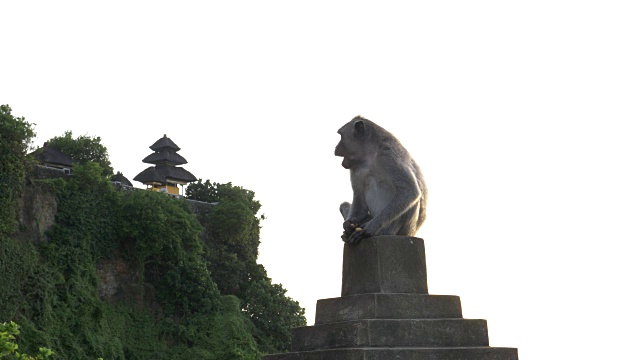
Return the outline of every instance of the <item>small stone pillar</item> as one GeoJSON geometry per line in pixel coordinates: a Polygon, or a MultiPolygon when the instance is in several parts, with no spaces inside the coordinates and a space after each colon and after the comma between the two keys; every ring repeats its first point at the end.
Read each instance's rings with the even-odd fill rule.
{"type": "Polygon", "coordinates": [[[402,236],[379,236],[363,240],[367,244],[363,246],[344,246],[343,257],[342,296],[369,293],[407,293],[428,294],[424,243],[422,239],[402,236]]]}

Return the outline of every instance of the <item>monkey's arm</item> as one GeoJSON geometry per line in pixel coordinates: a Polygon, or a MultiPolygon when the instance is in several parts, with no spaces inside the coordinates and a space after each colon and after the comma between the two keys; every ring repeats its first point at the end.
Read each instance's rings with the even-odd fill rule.
{"type": "Polygon", "coordinates": [[[349,244],[355,244],[360,240],[360,236],[353,237],[363,231],[361,227],[371,219],[365,197],[364,186],[364,180],[356,176],[352,170],[351,175],[351,181],[353,192],[353,204],[344,203],[350,206],[349,207],[343,225],[344,231],[342,237],[343,241],[349,244]],[[359,231],[355,232],[357,228],[359,231]]]}
{"type": "Polygon", "coordinates": [[[346,225],[355,224],[360,225],[365,222],[369,214],[369,209],[366,203],[364,188],[365,188],[364,181],[362,178],[356,176],[352,170],[351,175],[351,181],[353,192],[353,199],[348,216],[344,221],[350,223],[346,225]]]}

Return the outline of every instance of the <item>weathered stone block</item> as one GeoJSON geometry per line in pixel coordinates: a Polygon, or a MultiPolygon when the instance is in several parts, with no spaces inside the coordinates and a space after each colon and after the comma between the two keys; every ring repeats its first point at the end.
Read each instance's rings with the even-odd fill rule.
{"type": "Polygon", "coordinates": [[[315,323],[319,324],[364,319],[412,319],[461,318],[462,314],[459,296],[415,294],[361,294],[337,298],[323,299],[317,301],[315,323]]]}
{"type": "Polygon", "coordinates": [[[324,324],[297,328],[292,331],[292,351],[304,351],[335,348],[368,347],[446,347],[489,346],[486,320],[452,319],[427,319],[385,320],[379,319],[377,320],[361,320],[324,324]]]}
{"type": "Polygon", "coordinates": [[[344,244],[343,261],[342,296],[370,293],[410,293],[427,294],[427,281],[424,242],[419,238],[403,236],[377,236],[370,238],[366,238],[356,246],[344,244]]]}

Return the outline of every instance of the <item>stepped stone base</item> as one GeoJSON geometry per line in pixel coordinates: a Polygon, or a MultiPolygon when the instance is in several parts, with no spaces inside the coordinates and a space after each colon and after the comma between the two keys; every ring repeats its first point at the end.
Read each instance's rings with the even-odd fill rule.
{"type": "Polygon", "coordinates": [[[459,296],[415,294],[363,294],[334,298],[317,300],[315,325],[336,322],[366,319],[426,319],[449,318],[463,318],[459,296]]]}
{"type": "Polygon", "coordinates": [[[298,327],[292,330],[292,353],[266,355],[262,360],[518,360],[517,348],[490,348],[486,320],[463,319],[459,297],[446,295],[429,295],[427,291],[426,267],[423,239],[403,236],[380,236],[366,239],[356,246],[345,245],[343,263],[342,297],[317,301],[315,326],[298,327]]]}
{"type": "Polygon", "coordinates": [[[452,319],[421,319],[403,320],[389,319],[379,320],[358,320],[303,327],[293,329],[292,351],[305,351],[329,348],[356,347],[403,347],[407,346],[428,347],[489,346],[486,320],[452,319]]]}
{"type": "Polygon", "coordinates": [[[434,348],[423,348],[405,347],[403,348],[359,348],[331,349],[267,355],[262,360],[518,360],[517,348],[479,347],[434,348]]]}

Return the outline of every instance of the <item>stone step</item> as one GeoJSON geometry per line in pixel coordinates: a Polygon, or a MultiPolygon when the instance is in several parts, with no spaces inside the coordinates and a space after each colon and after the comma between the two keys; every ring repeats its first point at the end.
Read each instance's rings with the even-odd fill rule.
{"type": "Polygon", "coordinates": [[[354,246],[345,244],[343,254],[342,296],[370,293],[409,293],[428,294],[424,241],[419,238],[404,236],[377,236],[364,239],[358,245],[354,246]]]}
{"type": "Polygon", "coordinates": [[[356,246],[345,245],[343,254],[342,297],[318,300],[315,325],[293,329],[291,352],[264,356],[262,360],[518,360],[517,348],[490,348],[486,320],[463,319],[459,296],[428,295],[427,277],[424,244],[423,239],[405,236],[378,236],[365,239],[356,246]]]}
{"type": "Polygon", "coordinates": [[[374,319],[372,320],[358,320],[324,324],[295,328],[292,332],[292,351],[304,351],[339,348],[378,347],[444,347],[489,346],[486,320],[464,319],[374,319]]]}
{"type": "Polygon", "coordinates": [[[268,355],[264,356],[262,360],[518,360],[518,353],[516,348],[482,347],[454,347],[450,348],[359,348],[329,349],[312,351],[296,352],[268,355]]]}
{"type": "Polygon", "coordinates": [[[364,294],[348,296],[338,298],[322,299],[317,301],[315,324],[322,324],[345,321],[369,319],[425,319],[448,318],[462,318],[461,304],[459,296],[415,294],[381,294],[364,294]]]}

